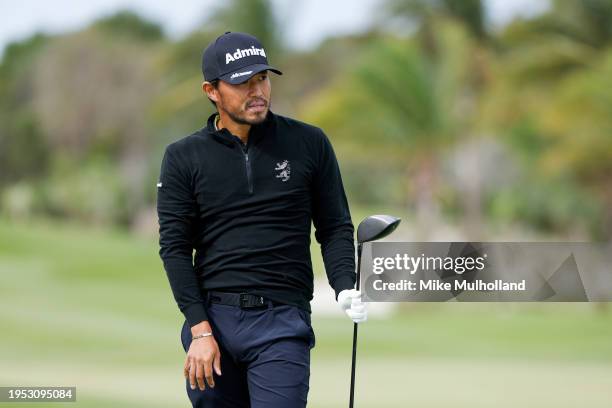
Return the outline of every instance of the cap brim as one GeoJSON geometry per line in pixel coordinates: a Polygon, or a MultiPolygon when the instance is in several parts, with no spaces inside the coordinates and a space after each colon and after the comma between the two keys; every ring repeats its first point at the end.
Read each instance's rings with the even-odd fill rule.
{"type": "Polygon", "coordinates": [[[262,71],[267,70],[275,73],[282,76],[282,72],[268,65],[264,64],[253,64],[239,69],[235,71],[222,75],[218,78],[226,82],[232,84],[239,84],[247,81],[253,76],[262,71]]]}

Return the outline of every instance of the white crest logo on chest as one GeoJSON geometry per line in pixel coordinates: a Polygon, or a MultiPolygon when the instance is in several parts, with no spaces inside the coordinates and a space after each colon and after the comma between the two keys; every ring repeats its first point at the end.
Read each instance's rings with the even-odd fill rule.
{"type": "Polygon", "coordinates": [[[276,164],[275,171],[277,171],[276,178],[280,178],[284,183],[290,179],[291,168],[290,163],[288,160],[284,160],[281,162],[277,162],[276,164]]]}

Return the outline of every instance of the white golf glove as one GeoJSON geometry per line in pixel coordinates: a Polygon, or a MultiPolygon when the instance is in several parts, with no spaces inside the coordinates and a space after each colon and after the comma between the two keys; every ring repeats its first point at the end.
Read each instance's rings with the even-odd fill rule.
{"type": "Polygon", "coordinates": [[[356,323],[361,323],[367,321],[367,316],[366,303],[362,302],[361,297],[361,292],[354,289],[347,289],[340,292],[337,299],[338,303],[343,311],[356,323]]]}

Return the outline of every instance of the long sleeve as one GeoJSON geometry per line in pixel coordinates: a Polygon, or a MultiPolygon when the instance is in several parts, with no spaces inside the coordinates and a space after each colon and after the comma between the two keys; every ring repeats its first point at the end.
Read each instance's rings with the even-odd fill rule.
{"type": "Polygon", "coordinates": [[[340,291],[354,288],[356,279],[355,264],[354,230],[337,160],[332,146],[327,136],[321,130],[321,136],[318,148],[318,164],[313,181],[313,223],[315,227],[315,237],[321,246],[321,251],[329,283],[335,291],[336,300],[340,291]]]}
{"type": "Polygon", "coordinates": [[[160,247],[159,254],[162,260],[176,302],[180,310],[184,315],[189,325],[193,326],[200,322],[208,319],[198,281],[193,264],[193,230],[196,219],[197,209],[195,200],[191,185],[191,178],[189,170],[176,159],[171,144],[166,149],[163,157],[157,191],[157,210],[159,222],[159,241],[160,247]]]}

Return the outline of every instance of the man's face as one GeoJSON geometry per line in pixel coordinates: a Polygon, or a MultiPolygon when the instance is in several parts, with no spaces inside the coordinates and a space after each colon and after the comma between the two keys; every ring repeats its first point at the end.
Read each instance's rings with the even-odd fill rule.
{"type": "Polygon", "coordinates": [[[254,125],[264,121],[270,106],[271,86],[267,71],[263,71],[253,76],[247,81],[237,85],[230,84],[223,81],[219,81],[217,89],[212,91],[216,97],[215,101],[219,112],[224,111],[235,123],[254,125]]]}

